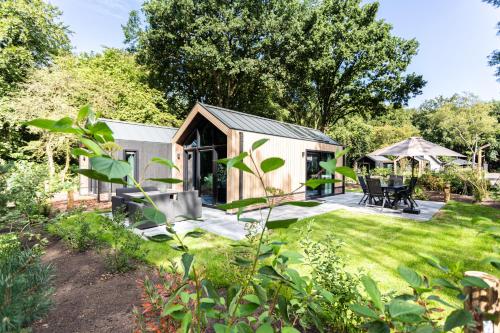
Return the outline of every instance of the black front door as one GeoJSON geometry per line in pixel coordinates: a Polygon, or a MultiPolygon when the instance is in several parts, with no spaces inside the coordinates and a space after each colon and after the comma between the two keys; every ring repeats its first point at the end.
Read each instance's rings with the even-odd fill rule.
{"type": "MultiPolygon", "coordinates": [[[[312,151],[308,151],[306,155],[306,180],[313,179],[331,179],[335,176],[320,167],[320,161],[328,161],[334,157],[334,154],[329,152],[312,151]]],[[[332,183],[327,183],[313,189],[309,187],[306,188],[306,198],[312,198],[331,195],[334,194],[334,188],[332,183]]]]}

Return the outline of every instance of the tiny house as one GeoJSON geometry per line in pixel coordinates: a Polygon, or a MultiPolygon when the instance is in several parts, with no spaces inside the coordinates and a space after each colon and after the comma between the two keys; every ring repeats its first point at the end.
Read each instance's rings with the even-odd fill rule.
{"type": "MultiPolygon", "coordinates": [[[[114,157],[129,161],[133,166],[136,179],[172,177],[182,179],[183,183],[173,185],[173,189],[181,191],[197,190],[204,205],[211,206],[236,200],[264,195],[264,191],[258,179],[252,175],[237,169],[227,170],[226,166],[217,162],[219,159],[236,156],[244,151],[249,151],[254,141],[264,138],[270,139],[267,143],[259,148],[255,154],[256,164],[270,157],[279,157],[285,160],[284,166],[265,175],[265,182],[276,195],[294,193],[281,198],[285,200],[304,200],[344,193],[344,180],[341,174],[330,174],[320,167],[320,162],[332,159],[343,147],[337,142],[318,130],[284,122],[269,119],[197,102],[179,129],[167,127],[155,126],[103,119],[114,132],[115,141],[121,148],[113,153],[114,157]],[[156,156],[171,159],[179,169],[169,170],[159,165],[150,164],[143,175],[143,170],[150,160],[156,156]],[[310,178],[339,179],[336,183],[322,185],[315,189],[306,188],[301,185],[310,178]]],[[[112,193],[120,185],[100,183],[81,176],[81,193],[112,193]]],[[[147,182],[146,186],[156,186],[164,190],[166,184],[147,182]]],[[[88,167],[88,161],[83,157],[80,162],[82,168],[88,167]]],[[[337,161],[338,166],[344,165],[344,157],[337,161]]]]}

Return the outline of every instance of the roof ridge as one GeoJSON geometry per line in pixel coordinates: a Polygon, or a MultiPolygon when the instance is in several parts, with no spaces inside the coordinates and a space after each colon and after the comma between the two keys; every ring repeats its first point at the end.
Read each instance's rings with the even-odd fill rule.
{"type": "Polygon", "coordinates": [[[142,126],[153,127],[168,129],[178,130],[178,128],[177,127],[165,126],[153,124],[148,124],[136,122],[127,121],[111,119],[107,118],[98,118],[98,120],[101,120],[107,122],[113,122],[125,124],[136,125],[142,126]]]}
{"type": "Polygon", "coordinates": [[[287,122],[269,118],[264,117],[247,113],[230,109],[212,105],[204,103],[198,102],[200,104],[206,109],[206,107],[211,107],[231,112],[240,114],[242,115],[274,122],[282,124],[294,126],[304,128],[310,130],[318,131],[319,132],[326,135],[326,134],[319,130],[314,128],[308,127],[301,125],[287,122]]]}

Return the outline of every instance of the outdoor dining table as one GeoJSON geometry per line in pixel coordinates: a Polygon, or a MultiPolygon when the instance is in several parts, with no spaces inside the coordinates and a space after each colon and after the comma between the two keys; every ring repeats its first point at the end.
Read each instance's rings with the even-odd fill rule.
{"type": "MultiPolygon", "coordinates": [[[[401,191],[402,190],[406,190],[408,186],[407,185],[399,184],[392,184],[382,182],[381,185],[382,190],[387,193],[393,192],[396,193],[401,191]]],[[[402,199],[404,199],[402,197],[398,197],[396,196],[394,200],[390,203],[392,208],[393,208],[397,205],[395,204],[402,199]]]]}

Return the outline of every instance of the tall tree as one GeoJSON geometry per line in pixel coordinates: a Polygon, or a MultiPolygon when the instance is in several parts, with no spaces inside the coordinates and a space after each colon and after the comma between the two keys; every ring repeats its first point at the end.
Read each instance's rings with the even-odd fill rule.
{"type": "MultiPolygon", "coordinates": [[[[497,76],[497,77],[500,82],[500,50],[494,50],[489,57],[489,65],[496,68],[495,76],[497,76]]],[[[491,4],[496,7],[500,7],[500,0],[482,0],[487,3],[491,4]]],[[[500,35],[500,22],[498,22],[497,25],[497,35],[500,35]]]]}
{"type": "Polygon", "coordinates": [[[20,82],[25,80],[31,69],[48,64],[53,57],[70,50],[70,44],[68,36],[69,31],[59,20],[62,13],[54,6],[49,4],[42,0],[0,0],[0,96],[20,82]]]}
{"type": "Polygon", "coordinates": [[[136,12],[132,12],[128,23],[124,28],[125,37],[131,48],[137,50],[139,60],[151,69],[151,80],[154,85],[165,92],[172,105],[177,105],[181,116],[196,100],[212,104],[267,116],[275,117],[278,109],[270,97],[276,85],[272,75],[273,63],[269,57],[270,37],[273,33],[277,19],[275,11],[287,9],[280,3],[288,1],[266,1],[244,0],[231,1],[181,0],[149,0],[143,4],[142,9],[145,19],[145,26],[143,30],[138,28],[138,17],[136,12]]]}
{"type": "Polygon", "coordinates": [[[361,4],[361,0],[325,0],[311,6],[304,17],[300,31],[288,41],[286,56],[283,60],[285,71],[285,104],[290,111],[294,120],[323,130],[334,125],[341,119],[353,114],[384,113],[387,109],[388,104],[399,107],[406,104],[409,98],[420,93],[425,82],[420,75],[406,73],[409,64],[417,52],[418,43],[415,39],[407,40],[391,35],[391,26],[382,20],[377,20],[378,3],[361,4]]]}
{"type": "MultiPolygon", "coordinates": [[[[21,122],[35,118],[47,118],[58,119],[72,113],[83,104],[90,104],[99,115],[107,118],[165,125],[178,125],[178,121],[169,111],[162,93],[148,86],[146,80],[148,72],[141,66],[136,63],[134,56],[126,52],[114,49],[107,49],[101,54],[81,55],[77,57],[70,55],[66,55],[55,58],[51,66],[34,70],[28,82],[24,83],[19,91],[11,93],[0,102],[0,120],[5,123],[9,123],[11,128],[17,128],[21,122]]],[[[37,159],[45,158],[48,163],[50,172],[54,174],[54,165],[58,158],[68,165],[69,161],[68,149],[71,144],[66,138],[45,133],[41,133],[39,140],[32,140],[28,146],[23,148],[32,158],[37,159]]],[[[2,146],[9,142],[0,142],[0,151],[2,146]]]]}
{"type": "Polygon", "coordinates": [[[471,158],[475,163],[480,146],[484,144],[489,143],[493,145],[489,150],[489,156],[492,161],[496,161],[496,137],[498,136],[500,129],[495,111],[495,103],[488,103],[480,101],[476,96],[469,94],[463,95],[455,95],[450,98],[446,98],[440,97],[434,100],[425,102],[417,113],[415,118],[419,119],[417,123],[421,130],[425,138],[437,143],[444,145],[460,152],[467,152],[471,158]]]}

